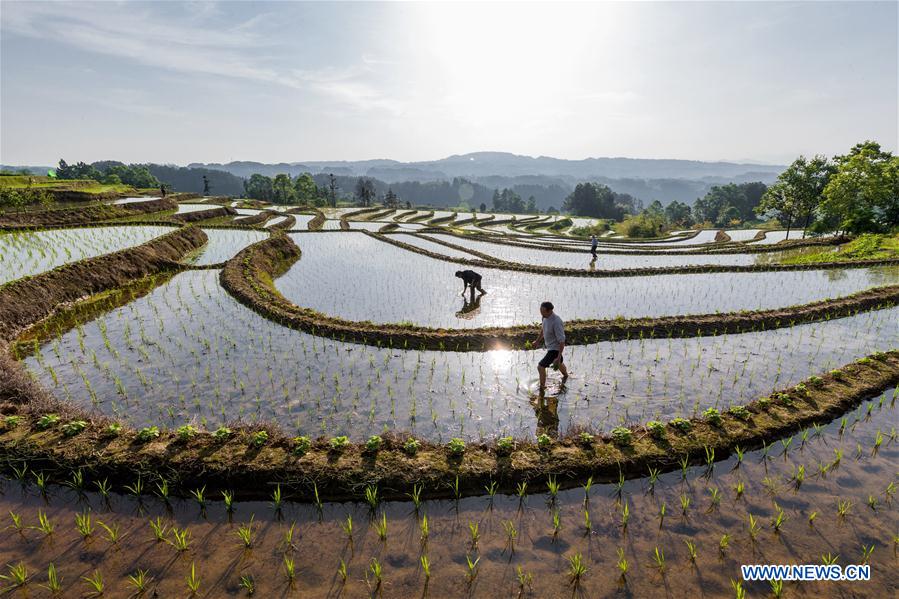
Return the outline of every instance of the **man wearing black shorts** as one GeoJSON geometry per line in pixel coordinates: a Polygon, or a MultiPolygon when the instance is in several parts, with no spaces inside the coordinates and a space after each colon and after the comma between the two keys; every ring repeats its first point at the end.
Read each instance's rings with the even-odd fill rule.
{"type": "Polygon", "coordinates": [[[546,368],[553,364],[557,365],[563,376],[562,381],[563,385],[568,377],[568,372],[563,360],[563,352],[565,345],[564,323],[560,317],[554,313],[554,305],[547,301],[540,304],[540,312],[543,319],[542,324],[542,330],[535,343],[535,347],[539,347],[542,342],[548,351],[538,364],[539,382],[539,389],[541,393],[545,390],[546,378],[546,368]]]}
{"type": "Polygon", "coordinates": [[[464,271],[456,271],[455,276],[462,279],[464,283],[464,287],[461,295],[464,295],[469,286],[471,287],[472,297],[476,288],[482,296],[487,292],[482,289],[481,283],[482,279],[481,275],[471,270],[466,270],[464,271]]]}

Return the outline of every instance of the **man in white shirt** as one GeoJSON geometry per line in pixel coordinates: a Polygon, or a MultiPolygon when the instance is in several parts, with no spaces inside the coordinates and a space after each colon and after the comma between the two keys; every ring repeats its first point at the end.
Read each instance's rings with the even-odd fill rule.
{"type": "Polygon", "coordinates": [[[542,324],[542,330],[533,347],[538,347],[543,343],[548,351],[538,364],[539,380],[539,389],[541,393],[545,391],[546,379],[546,368],[554,364],[563,375],[562,384],[568,379],[568,372],[563,360],[563,354],[565,343],[564,323],[560,317],[554,313],[554,307],[551,302],[545,301],[540,306],[540,312],[543,319],[542,324]]]}

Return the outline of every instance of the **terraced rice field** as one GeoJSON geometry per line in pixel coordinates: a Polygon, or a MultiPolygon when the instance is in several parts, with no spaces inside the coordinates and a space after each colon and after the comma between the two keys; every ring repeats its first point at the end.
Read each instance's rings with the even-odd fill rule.
{"type": "MultiPolygon", "coordinates": [[[[728,230],[732,243],[715,244],[715,231],[648,244],[606,240],[595,263],[584,240],[494,226],[492,242],[460,234],[450,221],[423,235],[403,209],[374,221],[349,220],[350,231],[341,231],[339,218],[354,209],[326,210],[325,232],[307,232],[313,214],[298,214],[288,238],[300,251],[291,257],[274,216],[261,228],[201,221],[189,226],[105,225],[0,233],[0,336],[10,348],[0,365],[0,450],[4,451],[0,513],[7,514],[0,549],[4,588],[23,596],[81,596],[101,586],[104,596],[247,596],[521,597],[668,596],[892,596],[899,585],[897,516],[899,335],[899,265],[892,263],[786,270],[776,267],[787,256],[828,246],[750,252],[751,246],[777,243],[779,231],[753,242],[756,230],[728,230]],[[536,366],[544,351],[512,340],[521,326],[537,335],[543,300],[551,300],[571,331],[585,325],[617,327],[614,335],[570,338],[563,356],[571,377],[549,369],[549,387],[541,394],[536,366]],[[772,584],[740,581],[741,563],[830,563],[871,566],[871,581],[772,584]],[[472,268],[482,275],[486,296],[464,295],[456,271],[472,268]],[[684,324],[661,333],[637,326],[646,318],[668,318],[684,324]],[[722,335],[727,318],[747,318],[748,325],[722,335]],[[485,338],[477,347],[452,342],[461,334],[485,338]],[[667,274],[592,271],[671,268],[667,274]],[[776,319],[752,321],[755,310],[776,310],[776,319]],[[369,235],[390,222],[401,226],[393,234],[369,235]],[[575,270],[557,274],[528,272],[527,268],[575,270]],[[696,245],[730,252],[703,254],[696,245]]],[[[242,217],[260,213],[258,209],[237,208],[242,217]]]]}

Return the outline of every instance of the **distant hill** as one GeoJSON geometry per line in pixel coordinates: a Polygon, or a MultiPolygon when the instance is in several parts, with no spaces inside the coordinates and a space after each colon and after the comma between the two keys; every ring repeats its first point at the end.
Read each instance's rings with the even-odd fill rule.
{"type": "Polygon", "coordinates": [[[273,176],[279,173],[289,173],[292,177],[304,172],[315,174],[333,174],[343,177],[367,176],[388,184],[407,182],[437,182],[463,178],[490,188],[511,188],[524,197],[534,195],[542,209],[559,204],[579,181],[595,181],[604,183],[617,192],[631,194],[648,204],[655,200],[667,204],[674,200],[691,203],[706,193],[713,185],[757,181],[771,184],[785,167],[780,165],[663,159],[639,159],[616,157],[569,160],[543,156],[533,157],[500,152],[474,152],[433,161],[403,162],[383,159],[359,161],[307,161],[292,163],[266,164],[255,162],[234,162],[223,164],[191,163],[190,167],[206,168],[226,171],[242,177],[257,173],[273,176]]]}

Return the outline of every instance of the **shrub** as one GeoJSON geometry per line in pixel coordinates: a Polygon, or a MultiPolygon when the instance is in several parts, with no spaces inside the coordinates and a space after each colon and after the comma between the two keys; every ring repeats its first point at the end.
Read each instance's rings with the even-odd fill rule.
{"type": "Polygon", "coordinates": [[[184,425],[175,430],[180,441],[186,441],[195,436],[198,431],[193,426],[188,424],[189,425],[184,425]]]}
{"type": "Polygon", "coordinates": [[[255,447],[260,447],[268,441],[269,437],[268,432],[264,430],[260,430],[251,434],[250,439],[250,444],[255,447]]]}
{"type": "Polygon", "coordinates": [[[17,415],[11,415],[5,417],[3,421],[5,428],[10,429],[16,428],[20,423],[22,417],[17,415]]]}
{"type": "Polygon", "coordinates": [[[581,432],[579,436],[579,440],[582,445],[586,447],[592,446],[594,442],[594,437],[591,433],[585,432],[581,432]]]}
{"type": "Polygon", "coordinates": [[[63,425],[62,429],[65,436],[70,437],[74,436],[82,432],[87,426],[87,422],[82,420],[73,420],[63,425]]]}
{"type": "Polygon", "coordinates": [[[348,445],[349,441],[347,436],[337,436],[330,439],[330,448],[332,451],[339,452],[341,451],[348,445]]]}
{"type": "Polygon", "coordinates": [[[220,427],[213,432],[213,437],[218,441],[223,441],[229,438],[233,434],[230,428],[224,427],[220,427]]]}
{"type": "Polygon", "coordinates": [[[830,371],[830,375],[836,380],[838,381],[842,381],[844,379],[844,375],[842,371],[838,369],[835,369],[830,371]]]}
{"type": "Polygon", "coordinates": [[[511,453],[514,449],[515,444],[514,439],[510,436],[506,437],[503,437],[497,440],[496,447],[497,453],[506,455],[511,453]]]}
{"type": "Polygon", "coordinates": [[[750,419],[750,413],[746,407],[742,406],[733,406],[727,411],[731,414],[738,419],[744,421],[750,419]]]}
{"type": "Polygon", "coordinates": [[[656,439],[664,439],[666,431],[665,429],[665,425],[658,421],[652,420],[647,423],[646,426],[652,437],[656,439]]]}
{"type": "Polygon", "coordinates": [[[549,449],[552,443],[552,438],[548,436],[545,432],[544,434],[540,434],[537,438],[537,443],[539,448],[543,450],[549,449]]]}
{"type": "Polygon", "coordinates": [[[669,421],[669,425],[681,432],[685,433],[692,429],[692,424],[688,419],[677,417],[669,421]]]}
{"type": "Polygon", "coordinates": [[[461,455],[465,450],[465,443],[462,439],[458,438],[452,438],[447,445],[447,448],[452,455],[461,455]]]}
{"type": "Polygon", "coordinates": [[[418,451],[420,446],[420,442],[414,438],[409,438],[403,446],[403,450],[409,455],[412,456],[416,455],[418,451]]]}
{"type": "Polygon", "coordinates": [[[118,422],[114,422],[109,424],[104,431],[104,435],[111,437],[117,437],[121,434],[123,426],[118,422]]]}
{"type": "Polygon", "coordinates": [[[807,396],[808,394],[808,390],[805,384],[802,383],[798,383],[794,388],[796,392],[803,396],[807,396]]]}
{"type": "Polygon", "coordinates": [[[763,397],[758,400],[758,405],[759,405],[761,409],[765,409],[766,410],[770,405],[772,401],[772,397],[763,397]]]}
{"type": "Polygon", "coordinates": [[[863,365],[868,365],[874,362],[873,361],[870,357],[865,357],[858,360],[857,363],[863,365]]]}
{"type": "Polygon", "coordinates": [[[631,445],[632,439],[632,431],[628,428],[619,426],[614,428],[611,432],[612,439],[615,444],[621,446],[627,446],[631,445]]]}
{"type": "Polygon", "coordinates": [[[716,408],[709,408],[702,413],[707,422],[714,426],[719,426],[722,421],[720,413],[716,408]]]}
{"type": "Polygon", "coordinates": [[[877,351],[871,355],[872,358],[877,360],[880,361],[886,361],[887,357],[886,353],[881,351],[877,351]]]}
{"type": "Polygon", "coordinates": [[[145,427],[139,430],[137,438],[140,442],[147,442],[160,436],[160,432],[157,426],[150,426],[149,427],[145,427]]]}
{"type": "Polygon", "coordinates": [[[373,435],[367,440],[366,445],[366,450],[373,453],[378,451],[382,443],[382,438],[377,435],[373,435]]]}
{"type": "Polygon", "coordinates": [[[823,379],[817,376],[811,376],[808,380],[809,384],[813,387],[818,388],[822,387],[824,383],[823,379]]]}
{"type": "Polygon", "coordinates": [[[294,452],[295,454],[300,456],[304,455],[308,452],[312,445],[311,441],[308,437],[304,436],[298,436],[293,439],[295,445],[294,452]]]}
{"type": "Polygon", "coordinates": [[[60,420],[59,416],[56,414],[50,413],[52,414],[45,414],[37,421],[36,426],[39,430],[44,430],[56,425],[60,420]]]}

